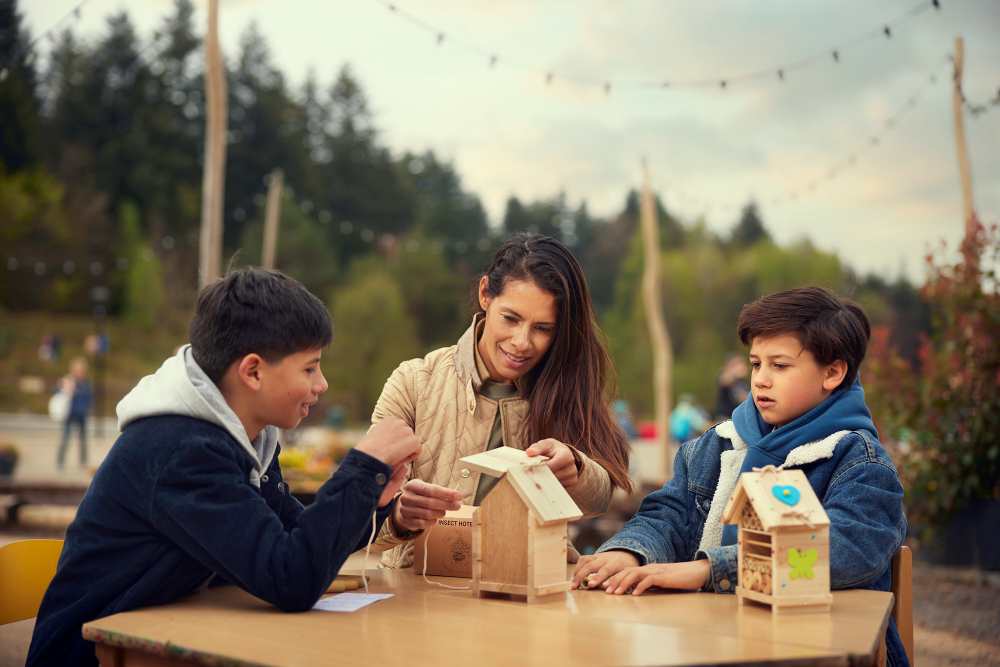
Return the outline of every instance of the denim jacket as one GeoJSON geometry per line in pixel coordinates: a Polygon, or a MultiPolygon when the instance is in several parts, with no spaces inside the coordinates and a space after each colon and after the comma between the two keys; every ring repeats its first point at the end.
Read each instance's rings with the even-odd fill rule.
{"type": "MultiPolygon", "coordinates": [[[[906,535],[906,522],[902,506],[903,491],[896,470],[880,443],[866,431],[841,431],[825,439],[798,447],[790,452],[784,466],[799,468],[805,473],[830,519],[830,576],[832,589],[860,588],[887,591],[891,588],[891,560],[906,535]]],[[[681,446],[674,463],[674,476],[666,485],[644,498],[638,512],[619,532],[601,546],[597,551],[624,550],[633,553],[642,564],[680,562],[706,558],[710,561],[710,576],[703,590],[732,593],[737,583],[737,545],[721,545],[721,514],[738,477],[745,447],[731,422],[724,422],[681,446]]],[[[895,648],[904,662],[890,660],[890,664],[906,664],[894,625],[889,627],[890,658],[895,648]]]]}

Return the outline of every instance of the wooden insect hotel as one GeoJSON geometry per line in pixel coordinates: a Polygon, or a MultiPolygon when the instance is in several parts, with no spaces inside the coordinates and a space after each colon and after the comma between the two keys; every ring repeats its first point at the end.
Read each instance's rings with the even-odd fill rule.
{"type": "Polygon", "coordinates": [[[742,474],[724,511],[723,522],[738,525],[738,571],[739,583],[735,591],[741,606],[748,600],[770,605],[773,612],[829,610],[832,604],[829,569],[829,519],[802,470],[782,470],[769,467],[742,474]]]}
{"type": "Polygon", "coordinates": [[[529,457],[521,450],[508,447],[498,448],[461,459],[470,469],[499,479],[473,514],[472,541],[472,589],[478,598],[488,593],[503,594],[524,598],[530,603],[539,597],[569,591],[570,583],[567,573],[567,522],[582,517],[580,510],[541,457],[529,457]]]}

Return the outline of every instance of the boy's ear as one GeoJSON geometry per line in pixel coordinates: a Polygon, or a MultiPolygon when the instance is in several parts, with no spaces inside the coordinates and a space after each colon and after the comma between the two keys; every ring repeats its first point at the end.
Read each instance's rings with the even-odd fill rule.
{"type": "Polygon", "coordinates": [[[485,275],[480,278],[478,292],[478,301],[481,309],[485,311],[493,298],[487,293],[488,283],[488,276],[485,275]]]}
{"type": "Polygon", "coordinates": [[[846,375],[848,369],[846,361],[842,360],[837,360],[827,366],[824,375],[823,386],[824,390],[831,392],[841,385],[846,375]]]}
{"type": "Polygon", "coordinates": [[[261,374],[262,368],[264,361],[262,357],[254,352],[246,355],[238,362],[237,369],[237,376],[242,384],[255,391],[260,389],[262,379],[261,374]]]}

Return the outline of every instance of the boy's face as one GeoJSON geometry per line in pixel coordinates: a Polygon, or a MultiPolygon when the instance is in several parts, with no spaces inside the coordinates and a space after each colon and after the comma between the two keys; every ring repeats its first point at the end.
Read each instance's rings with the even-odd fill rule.
{"type": "Polygon", "coordinates": [[[259,416],[264,423],[271,424],[283,429],[294,428],[308,414],[310,409],[318,400],[319,396],[327,390],[328,384],[323,375],[320,366],[321,349],[314,349],[291,354],[272,364],[262,360],[260,367],[260,391],[258,395],[259,416]]]}
{"type": "Polygon", "coordinates": [[[750,352],[751,376],[751,391],[756,407],[765,422],[775,427],[788,423],[822,402],[842,381],[846,372],[846,363],[838,360],[828,365],[819,365],[813,354],[804,348],[797,337],[789,333],[765,338],[757,337],[752,340],[750,352]]]}

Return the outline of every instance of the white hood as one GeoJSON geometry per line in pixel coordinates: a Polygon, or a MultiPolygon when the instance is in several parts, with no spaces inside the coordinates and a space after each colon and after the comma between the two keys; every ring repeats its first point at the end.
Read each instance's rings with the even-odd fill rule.
{"type": "Polygon", "coordinates": [[[183,345],[175,356],[168,358],[154,374],[146,376],[117,404],[116,411],[120,431],[137,419],[158,415],[180,415],[204,420],[226,429],[242,446],[254,463],[249,482],[259,488],[259,477],[269,466],[276,450],[279,430],[273,426],[266,426],[252,443],[241,421],[229,406],[219,389],[197,364],[193,358],[190,345],[183,345]]]}

